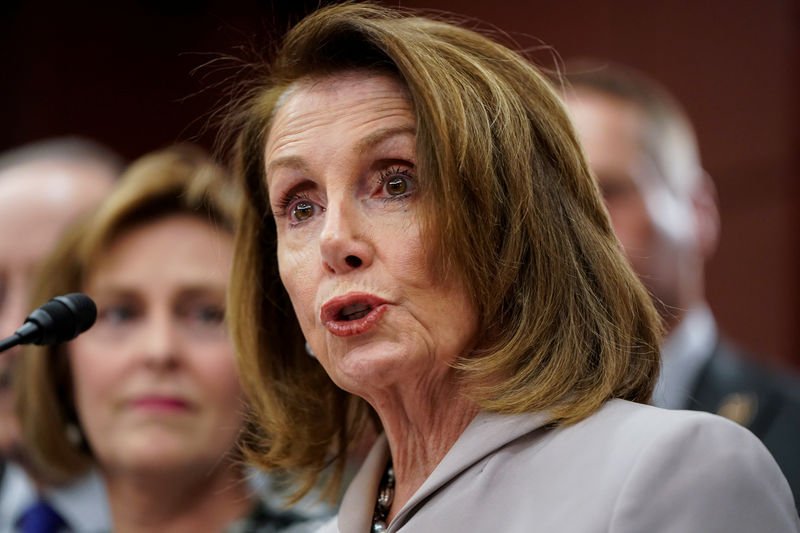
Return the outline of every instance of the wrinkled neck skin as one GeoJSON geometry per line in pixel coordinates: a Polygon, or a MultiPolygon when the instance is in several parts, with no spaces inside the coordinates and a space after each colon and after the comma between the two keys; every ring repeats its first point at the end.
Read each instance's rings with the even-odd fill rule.
{"type": "Polygon", "coordinates": [[[408,388],[394,388],[378,391],[366,398],[377,412],[385,431],[390,449],[395,477],[395,491],[393,503],[388,518],[390,522],[430,475],[479,411],[478,407],[463,395],[461,387],[451,372],[445,377],[439,376],[421,380],[415,385],[408,388]]]}
{"type": "Polygon", "coordinates": [[[106,474],[106,479],[114,533],[142,533],[156,531],[167,533],[218,533],[224,530],[228,525],[247,514],[253,506],[254,500],[240,467],[226,461],[226,465],[217,465],[211,472],[202,468],[185,469],[178,472],[172,471],[106,474]]]}

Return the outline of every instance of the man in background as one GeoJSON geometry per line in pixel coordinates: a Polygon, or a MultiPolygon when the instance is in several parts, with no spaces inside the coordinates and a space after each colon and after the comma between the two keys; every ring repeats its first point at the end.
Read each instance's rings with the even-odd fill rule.
{"type": "Polygon", "coordinates": [[[628,68],[586,65],[571,67],[567,77],[566,102],[609,211],[614,229],[634,270],[651,293],[665,323],[667,335],[662,346],[662,368],[652,403],[665,408],[703,410],[726,416],[753,431],[773,454],[792,487],[796,503],[800,508],[800,382],[771,371],[736,349],[719,331],[705,297],[704,266],[718,245],[719,217],[714,186],[709,176],[703,171],[693,128],[679,104],[659,84],[628,68]]]}
{"type": "MultiPolygon", "coordinates": [[[[108,193],[121,170],[122,161],[109,150],[91,141],[78,138],[59,138],[30,144],[0,154],[0,337],[10,336],[22,324],[32,308],[28,298],[30,286],[38,265],[54,246],[65,227],[82,213],[94,206],[108,193]]],[[[69,531],[95,531],[110,530],[103,489],[92,475],[76,486],[56,489],[47,486],[45,481],[37,478],[20,445],[20,426],[14,413],[11,377],[15,358],[19,356],[19,346],[0,354],[0,493],[0,531],[25,531],[23,516],[28,516],[29,521],[61,521],[69,531]],[[39,498],[40,493],[60,514],[55,516],[39,498]]]]}

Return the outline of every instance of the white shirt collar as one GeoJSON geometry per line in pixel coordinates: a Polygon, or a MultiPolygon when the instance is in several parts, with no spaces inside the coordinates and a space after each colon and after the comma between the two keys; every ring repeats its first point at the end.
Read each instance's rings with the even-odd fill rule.
{"type": "Polygon", "coordinates": [[[0,532],[15,532],[16,523],[25,509],[31,505],[37,497],[36,489],[22,469],[13,463],[6,462],[0,485],[0,532]]]}
{"type": "MultiPolygon", "coordinates": [[[[68,525],[69,530],[78,533],[97,533],[111,531],[111,521],[104,484],[96,472],[91,471],[69,485],[47,489],[44,493],[45,500],[55,509],[68,525]]],[[[13,463],[6,463],[0,486],[0,532],[16,532],[16,523],[26,509],[38,499],[38,493],[34,485],[22,468],[13,463]]]]}
{"type": "Polygon", "coordinates": [[[95,533],[111,531],[111,519],[105,485],[98,473],[93,470],[66,486],[47,489],[44,494],[47,500],[72,528],[75,532],[95,533]]]}
{"type": "Polygon", "coordinates": [[[708,305],[703,303],[690,309],[682,321],[666,339],[661,347],[662,359],[661,371],[653,396],[653,404],[660,407],[675,409],[687,408],[692,388],[704,365],[711,356],[717,341],[717,327],[708,305]]]}

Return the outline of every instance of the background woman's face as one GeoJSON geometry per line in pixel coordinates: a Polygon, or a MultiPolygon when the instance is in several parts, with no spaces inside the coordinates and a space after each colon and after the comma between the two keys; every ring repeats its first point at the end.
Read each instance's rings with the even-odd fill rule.
{"type": "Polygon", "coordinates": [[[423,237],[418,185],[425,177],[417,175],[414,113],[404,86],[391,76],[353,72],[305,82],[294,88],[276,114],[265,149],[268,191],[278,233],[278,261],[282,280],[290,296],[303,331],[313,351],[335,382],[344,389],[369,398],[369,386],[435,386],[449,370],[448,364],[470,347],[476,330],[477,315],[460,281],[434,276],[423,237]]]}
{"type": "Polygon", "coordinates": [[[233,245],[231,235],[191,215],[171,215],[130,228],[115,239],[89,276],[84,290],[97,301],[98,319],[94,327],[71,343],[69,350],[78,415],[89,442],[102,468],[108,472],[214,466],[230,451],[242,423],[243,397],[236,371],[233,348],[224,323],[225,293],[230,272],[233,245]]]}

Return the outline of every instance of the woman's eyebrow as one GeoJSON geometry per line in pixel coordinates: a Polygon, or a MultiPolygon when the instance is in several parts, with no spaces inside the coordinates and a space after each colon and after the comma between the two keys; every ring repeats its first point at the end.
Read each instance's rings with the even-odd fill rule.
{"type": "Polygon", "coordinates": [[[358,153],[362,153],[366,152],[375,146],[387,139],[395,136],[406,135],[415,136],[416,132],[416,129],[414,125],[408,125],[404,126],[399,126],[380,129],[368,135],[359,141],[356,146],[356,150],[358,153]]]}
{"type": "Polygon", "coordinates": [[[302,157],[294,155],[289,155],[272,160],[267,166],[266,171],[267,175],[273,170],[277,168],[288,168],[303,171],[308,171],[308,165],[302,157]]]}

